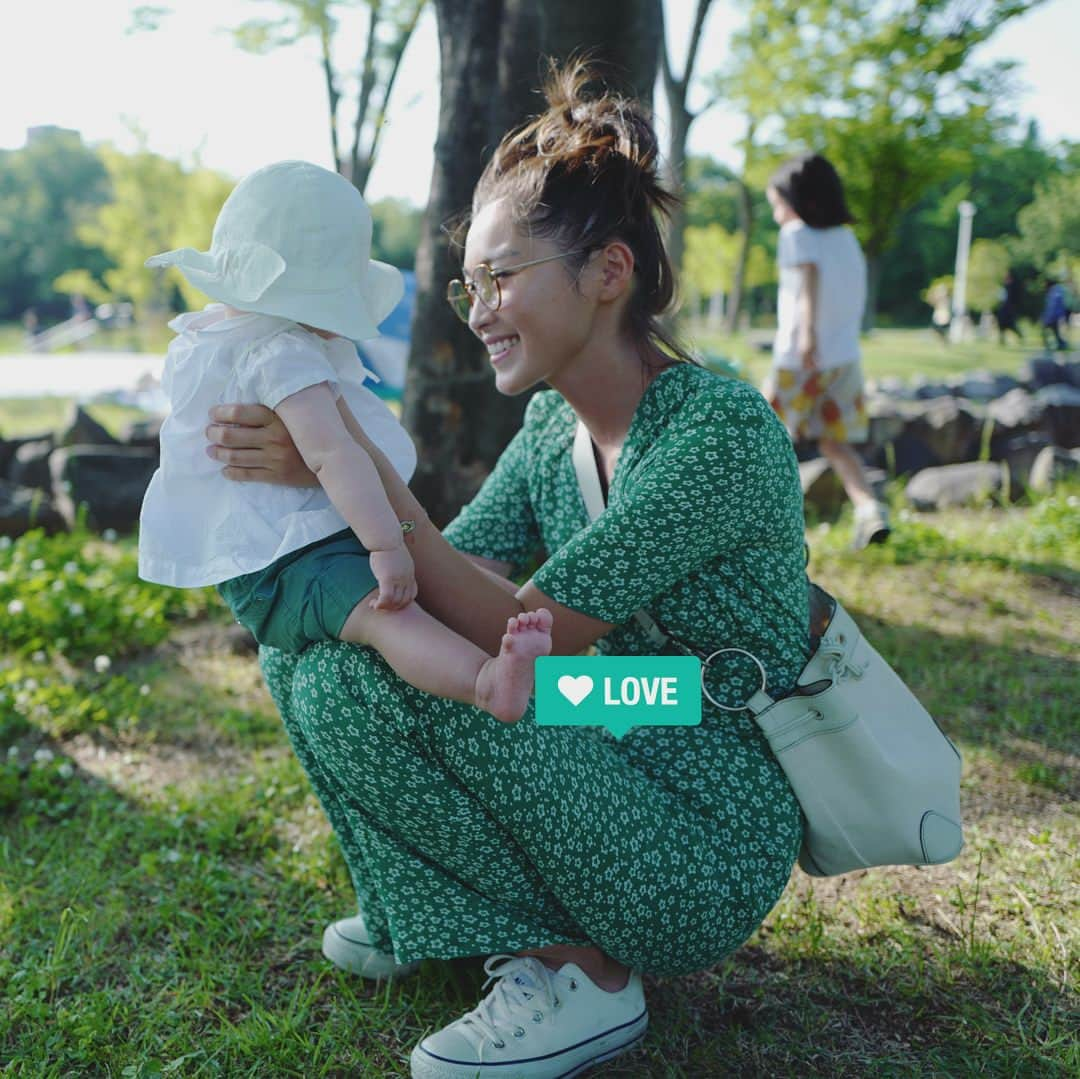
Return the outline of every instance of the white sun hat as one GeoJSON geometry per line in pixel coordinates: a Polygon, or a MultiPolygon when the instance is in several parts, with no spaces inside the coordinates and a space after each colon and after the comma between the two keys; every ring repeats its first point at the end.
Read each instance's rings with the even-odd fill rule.
{"type": "Polygon", "coordinates": [[[390,265],[370,259],[372,220],[370,209],[356,188],[340,175],[304,161],[285,161],[263,167],[241,180],[225,202],[215,224],[209,253],[186,247],[156,255],[145,261],[148,267],[176,266],[191,283],[213,299],[241,310],[282,317],[355,340],[378,337],[378,325],[400,301],[404,287],[401,273],[390,265]]]}

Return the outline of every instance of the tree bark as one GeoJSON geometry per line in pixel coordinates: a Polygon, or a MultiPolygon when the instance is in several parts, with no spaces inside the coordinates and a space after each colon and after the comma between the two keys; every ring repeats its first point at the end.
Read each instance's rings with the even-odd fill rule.
{"type": "Polygon", "coordinates": [[[873,252],[869,250],[866,252],[867,274],[867,289],[866,302],[862,319],[862,329],[864,333],[869,333],[874,328],[881,278],[882,262],[880,253],[873,252]]]}
{"type": "Polygon", "coordinates": [[[611,66],[620,83],[650,102],[658,57],[659,0],[599,0],[583,6],[579,0],[555,0],[541,5],[527,0],[435,0],[440,46],[440,110],[431,188],[416,262],[417,300],[412,329],[403,417],[418,449],[418,465],[411,487],[437,526],[445,525],[473,495],[520,424],[528,396],[506,398],[495,392],[486,351],[445,302],[446,283],[461,272],[461,252],[453,247],[443,225],[469,207],[474,186],[495,145],[507,130],[540,111],[543,102],[538,93],[545,54],[565,59],[573,50],[593,47],[598,59],[611,66]]]}
{"type": "Polygon", "coordinates": [[[740,243],[727,314],[726,325],[727,331],[732,334],[736,332],[745,289],[746,274],[751,244],[753,219],[751,192],[744,179],[738,177],[736,181],[738,192],[738,210],[740,237],[740,243]]]}

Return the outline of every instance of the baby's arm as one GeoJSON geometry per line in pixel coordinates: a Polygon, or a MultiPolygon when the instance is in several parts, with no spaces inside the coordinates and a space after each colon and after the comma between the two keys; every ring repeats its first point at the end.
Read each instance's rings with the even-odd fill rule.
{"type": "Polygon", "coordinates": [[[372,554],[372,569],[381,584],[377,607],[393,609],[405,606],[415,598],[416,586],[411,559],[404,545],[402,531],[370,456],[349,432],[328,384],[324,382],[298,391],[278,403],[275,410],[285,425],[305,462],[318,479],[330,499],[363,544],[372,554]]]}

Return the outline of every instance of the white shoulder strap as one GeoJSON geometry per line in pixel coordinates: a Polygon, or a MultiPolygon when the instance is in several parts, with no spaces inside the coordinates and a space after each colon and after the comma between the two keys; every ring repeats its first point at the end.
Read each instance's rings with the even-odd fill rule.
{"type": "MultiPolygon", "coordinates": [[[[590,520],[596,520],[606,509],[591,437],[583,422],[579,421],[575,435],[572,457],[582,497],[590,520]]],[[[662,648],[670,639],[657,625],[647,612],[639,610],[633,616],[647,636],[652,647],[662,648]]]]}

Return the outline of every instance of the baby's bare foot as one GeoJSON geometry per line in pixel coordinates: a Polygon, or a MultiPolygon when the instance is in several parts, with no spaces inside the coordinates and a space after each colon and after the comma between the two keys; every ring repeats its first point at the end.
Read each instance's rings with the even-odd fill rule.
{"type": "Polygon", "coordinates": [[[510,723],[518,721],[525,712],[534,685],[534,662],[537,657],[549,654],[551,650],[551,628],[554,618],[546,608],[540,608],[535,611],[525,612],[508,620],[507,633],[503,636],[499,655],[487,661],[482,667],[476,680],[476,705],[503,722],[510,723]]]}

